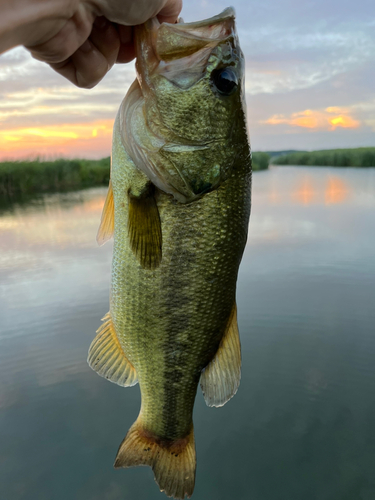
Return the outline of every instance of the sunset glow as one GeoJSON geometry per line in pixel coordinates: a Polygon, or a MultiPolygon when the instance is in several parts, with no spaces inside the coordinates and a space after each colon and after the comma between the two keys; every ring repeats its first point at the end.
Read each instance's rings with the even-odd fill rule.
{"type": "Polygon", "coordinates": [[[332,124],[333,128],[339,127],[348,128],[358,128],[360,123],[349,116],[345,116],[341,115],[331,119],[330,122],[332,124]]]}
{"type": "Polygon", "coordinates": [[[329,107],[324,110],[312,110],[308,109],[300,112],[294,113],[288,117],[284,115],[274,115],[264,122],[265,124],[274,125],[286,124],[293,127],[297,127],[320,130],[334,130],[338,127],[354,129],[360,127],[360,122],[352,117],[347,110],[334,107],[329,107]]]}
{"type": "Polygon", "coordinates": [[[102,156],[110,156],[111,140],[113,124],[112,119],[88,123],[74,124],[66,124],[42,127],[28,128],[16,128],[8,130],[0,130],[0,159],[18,159],[27,157],[46,156],[55,156],[59,155],[68,156],[81,156],[79,151],[89,151],[89,157],[94,157],[97,152],[107,150],[107,154],[102,154],[102,156]]]}

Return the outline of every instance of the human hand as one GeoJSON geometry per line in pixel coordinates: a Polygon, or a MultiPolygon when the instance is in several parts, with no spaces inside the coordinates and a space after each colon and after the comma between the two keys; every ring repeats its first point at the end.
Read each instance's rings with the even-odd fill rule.
{"type": "MultiPolygon", "coordinates": [[[[79,87],[92,88],[102,79],[115,62],[123,63],[128,62],[135,57],[132,26],[143,23],[150,18],[157,16],[161,22],[175,22],[181,10],[183,0],[20,0],[24,5],[15,12],[10,11],[9,20],[5,34],[5,48],[20,44],[24,45],[31,53],[34,58],[47,63],[56,71],[79,87]]],[[[0,41],[3,33],[0,25],[0,41]]],[[[8,0],[8,11],[12,2],[8,0]]]]}

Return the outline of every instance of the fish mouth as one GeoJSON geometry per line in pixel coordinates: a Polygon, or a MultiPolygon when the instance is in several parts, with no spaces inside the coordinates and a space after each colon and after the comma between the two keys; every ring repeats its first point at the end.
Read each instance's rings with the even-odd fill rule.
{"type": "Polygon", "coordinates": [[[158,26],[154,25],[154,28],[158,29],[160,34],[156,46],[156,50],[161,60],[175,59],[177,57],[183,57],[202,48],[208,44],[216,43],[227,38],[232,34],[234,27],[235,13],[234,8],[230,7],[219,14],[207,19],[195,22],[185,23],[181,20],[177,23],[173,24],[169,23],[163,23],[158,26]]]}
{"type": "Polygon", "coordinates": [[[235,12],[233,8],[229,7],[219,14],[207,19],[189,23],[179,22],[174,24],[170,23],[160,23],[156,17],[149,20],[143,25],[135,27],[136,71],[142,90],[147,90],[149,79],[155,72],[161,74],[168,74],[176,72],[181,72],[183,68],[193,69],[196,76],[206,65],[210,54],[215,47],[230,37],[236,37],[235,30],[235,12]]]}
{"type": "MultiPolygon", "coordinates": [[[[235,17],[235,11],[234,7],[230,6],[222,11],[222,12],[210,18],[198,21],[188,23],[184,23],[181,18],[174,24],[183,24],[186,26],[190,26],[196,28],[211,26],[221,22],[229,18],[234,19],[235,17]]],[[[164,23],[167,24],[172,24],[170,23],[164,23]]]]}
{"type": "Polygon", "coordinates": [[[219,14],[207,19],[186,23],[180,17],[177,23],[160,23],[157,18],[153,18],[146,23],[146,27],[151,30],[160,29],[162,30],[161,36],[168,33],[183,34],[192,39],[196,38],[206,41],[219,40],[227,37],[231,34],[235,17],[235,11],[233,7],[228,7],[219,14]]]}

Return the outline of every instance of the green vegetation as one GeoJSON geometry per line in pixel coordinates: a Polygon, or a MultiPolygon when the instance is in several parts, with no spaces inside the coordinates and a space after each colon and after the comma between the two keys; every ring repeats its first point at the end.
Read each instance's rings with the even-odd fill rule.
{"type": "Polygon", "coordinates": [[[349,167],[371,167],[375,166],[375,148],[358,148],[354,149],[342,149],[324,150],[309,152],[304,151],[285,154],[275,157],[272,161],[273,164],[280,165],[299,165],[322,166],[349,167]]]}
{"type": "Polygon", "coordinates": [[[268,168],[270,159],[270,155],[264,152],[253,152],[252,155],[252,165],[253,171],[264,170],[268,168]]]}
{"type": "MultiPolygon", "coordinates": [[[[14,198],[26,195],[32,195],[43,192],[59,191],[71,189],[79,189],[92,186],[103,185],[107,185],[109,181],[110,169],[110,157],[99,160],[65,159],[60,159],[53,161],[10,161],[0,163],[0,196],[6,198],[14,198]]],[[[253,165],[253,170],[260,170],[267,169],[270,158],[267,153],[260,152],[256,153],[252,153],[253,165]]]]}
{"type": "Polygon", "coordinates": [[[81,188],[104,184],[108,184],[110,172],[110,158],[105,158],[100,160],[76,160],[60,159],[53,161],[28,161],[6,162],[0,163],[0,196],[9,197],[15,197],[27,194],[42,192],[81,188]]]}
{"type": "MultiPolygon", "coordinates": [[[[42,192],[67,190],[68,189],[79,189],[91,186],[107,185],[109,181],[110,167],[110,158],[105,158],[100,160],[60,159],[53,161],[17,161],[0,163],[0,196],[10,198],[42,192]]],[[[364,167],[375,166],[375,148],[359,148],[355,149],[345,149],[325,150],[309,152],[304,151],[283,153],[276,155],[263,152],[252,152],[252,162],[254,171],[267,169],[272,155],[272,163],[279,165],[303,165],[364,167]]]]}

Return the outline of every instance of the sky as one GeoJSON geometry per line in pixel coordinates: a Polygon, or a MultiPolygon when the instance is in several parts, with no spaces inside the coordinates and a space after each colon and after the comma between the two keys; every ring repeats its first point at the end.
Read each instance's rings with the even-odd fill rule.
{"type": "MultiPolygon", "coordinates": [[[[375,146],[375,0],[261,0],[231,0],[237,14],[237,28],[246,63],[246,98],[251,145],[254,151],[286,150],[290,149],[309,150],[352,147],[375,146]]],[[[120,104],[135,76],[134,63],[116,65],[93,90],[78,89],[43,63],[33,60],[25,49],[18,47],[0,56],[0,159],[76,157],[83,158],[100,158],[110,155],[113,122],[120,104]]],[[[186,0],[181,14],[185,22],[200,20],[217,14],[231,4],[215,0],[186,0]]]]}

